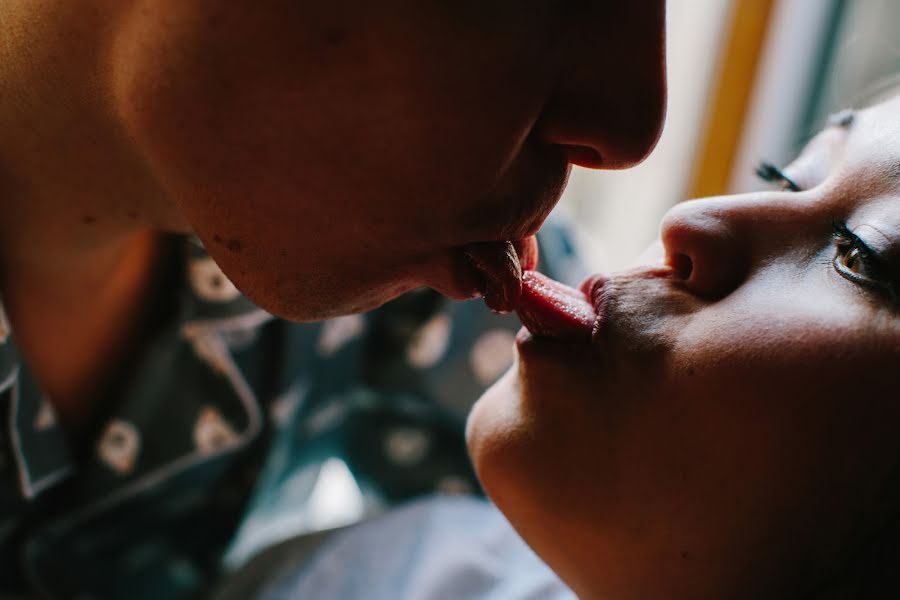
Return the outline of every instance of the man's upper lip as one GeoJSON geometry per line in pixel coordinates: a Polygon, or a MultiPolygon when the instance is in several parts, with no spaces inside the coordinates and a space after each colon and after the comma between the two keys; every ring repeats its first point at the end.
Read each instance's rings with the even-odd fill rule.
{"type": "Polygon", "coordinates": [[[551,211],[558,201],[558,198],[527,199],[522,198],[513,206],[493,209],[490,214],[486,215],[478,225],[478,234],[475,243],[500,242],[521,240],[536,235],[551,211]]]}
{"type": "Polygon", "coordinates": [[[486,194],[484,199],[470,216],[471,232],[477,232],[475,242],[519,240],[535,235],[562,195],[569,172],[569,165],[564,155],[557,149],[551,152],[531,148],[531,152],[524,152],[519,160],[513,162],[506,177],[502,178],[495,187],[486,194]]]}
{"type": "Polygon", "coordinates": [[[491,308],[503,312],[514,310],[521,292],[521,270],[536,268],[537,246],[534,237],[561,196],[570,168],[564,157],[560,152],[546,153],[537,151],[535,146],[529,146],[511,166],[510,170],[464,220],[473,239],[459,246],[460,255],[467,257],[476,277],[482,279],[482,292],[488,292],[487,286],[500,293],[484,294],[492,297],[491,308]],[[519,258],[511,261],[499,260],[503,253],[495,251],[510,244],[514,247],[513,253],[519,258]],[[529,255],[534,260],[521,265],[519,260],[529,255]],[[485,286],[485,277],[495,284],[501,285],[485,286]],[[483,254],[478,249],[495,250],[483,254]],[[491,260],[492,253],[497,260],[491,260]]]}

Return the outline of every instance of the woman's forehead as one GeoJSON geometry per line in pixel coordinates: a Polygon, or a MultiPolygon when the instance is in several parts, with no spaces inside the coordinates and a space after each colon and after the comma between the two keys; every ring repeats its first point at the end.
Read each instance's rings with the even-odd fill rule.
{"type": "Polygon", "coordinates": [[[896,150],[900,143],[900,97],[900,92],[884,101],[866,108],[841,110],[829,116],[823,129],[816,134],[804,147],[801,156],[818,152],[837,143],[842,142],[848,135],[856,145],[864,147],[869,146],[883,138],[889,143],[884,150],[892,149],[896,150]]]}
{"type": "Polygon", "coordinates": [[[857,112],[856,124],[853,129],[858,132],[857,136],[863,138],[863,143],[875,142],[883,145],[880,149],[893,153],[894,157],[900,160],[900,94],[895,94],[892,98],[857,112]]]}
{"type": "MultiPolygon", "coordinates": [[[[810,145],[808,150],[818,153],[826,145],[831,145],[827,152],[842,165],[833,164],[832,168],[837,169],[846,184],[877,197],[891,196],[900,197],[900,95],[890,99],[874,106],[853,112],[851,122],[845,125],[835,124],[825,129],[810,145]]],[[[843,111],[840,115],[850,114],[843,111]]]]}

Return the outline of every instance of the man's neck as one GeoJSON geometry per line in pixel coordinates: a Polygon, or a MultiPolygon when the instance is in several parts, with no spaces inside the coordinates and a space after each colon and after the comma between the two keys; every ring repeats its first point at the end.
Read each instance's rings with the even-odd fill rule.
{"type": "Polygon", "coordinates": [[[95,401],[104,394],[134,351],[144,329],[150,304],[158,297],[153,292],[155,267],[162,255],[159,236],[146,231],[122,238],[89,255],[69,257],[54,264],[51,252],[28,262],[23,261],[14,265],[4,264],[0,278],[3,302],[12,327],[14,341],[42,389],[53,402],[62,421],[74,429],[84,425],[92,414],[95,401]]]}
{"type": "Polygon", "coordinates": [[[90,397],[107,382],[119,356],[127,353],[141,328],[146,300],[159,252],[160,231],[185,231],[189,229],[117,122],[114,113],[105,102],[111,83],[104,81],[102,23],[94,22],[99,17],[80,3],[71,3],[72,14],[65,14],[67,5],[22,2],[12,3],[0,24],[0,89],[15,90],[16,94],[0,94],[0,294],[11,322],[15,341],[44,391],[52,398],[64,419],[76,424],[90,413],[90,397]]]}

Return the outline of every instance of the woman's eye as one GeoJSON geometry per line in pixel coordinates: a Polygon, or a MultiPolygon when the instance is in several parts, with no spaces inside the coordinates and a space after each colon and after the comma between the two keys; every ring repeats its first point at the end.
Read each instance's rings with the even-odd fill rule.
{"type": "Polygon", "coordinates": [[[852,247],[848,249],[839,247],[835,260],[839,268],[855,275],[862,275],[864,271],[864,264],[858,248],[852,247]]]}
{"type": "Polygon", "coordinates": [[[888,293],[893,298],[895,294],[893,278],[888,275],[890,271],[880,256],[843,222],[833,223],[834,231],[833,236],[835,248],[835,255],[832,262],[836,271],[845,278],[855,283],[879,292],[888,293]]]}

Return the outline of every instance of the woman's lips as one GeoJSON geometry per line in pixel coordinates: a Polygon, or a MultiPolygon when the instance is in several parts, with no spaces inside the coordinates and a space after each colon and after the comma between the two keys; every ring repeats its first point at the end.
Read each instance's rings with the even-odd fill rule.
{"type": "Polygon", "coordinates": [[[464,247],[463,252],[471,264],[482,275],[482,294],[488,307],[495,312],[506,313],[516,309],[522,296],[523,288],[523,272],[533,269],[537,265],[538,249],[536,239],[533,235],[517,241],[472,243],[464,247]]]}
{"type": "Polygon", "coordinates": [[[586,293],[569,287],[535,271],[527,271],[522,276],[521,296],[516,309],[522,323],[534,336],[552,338],[565,341],[582,342],[591,342],[597,320],[597,311],[586,293]]]}

